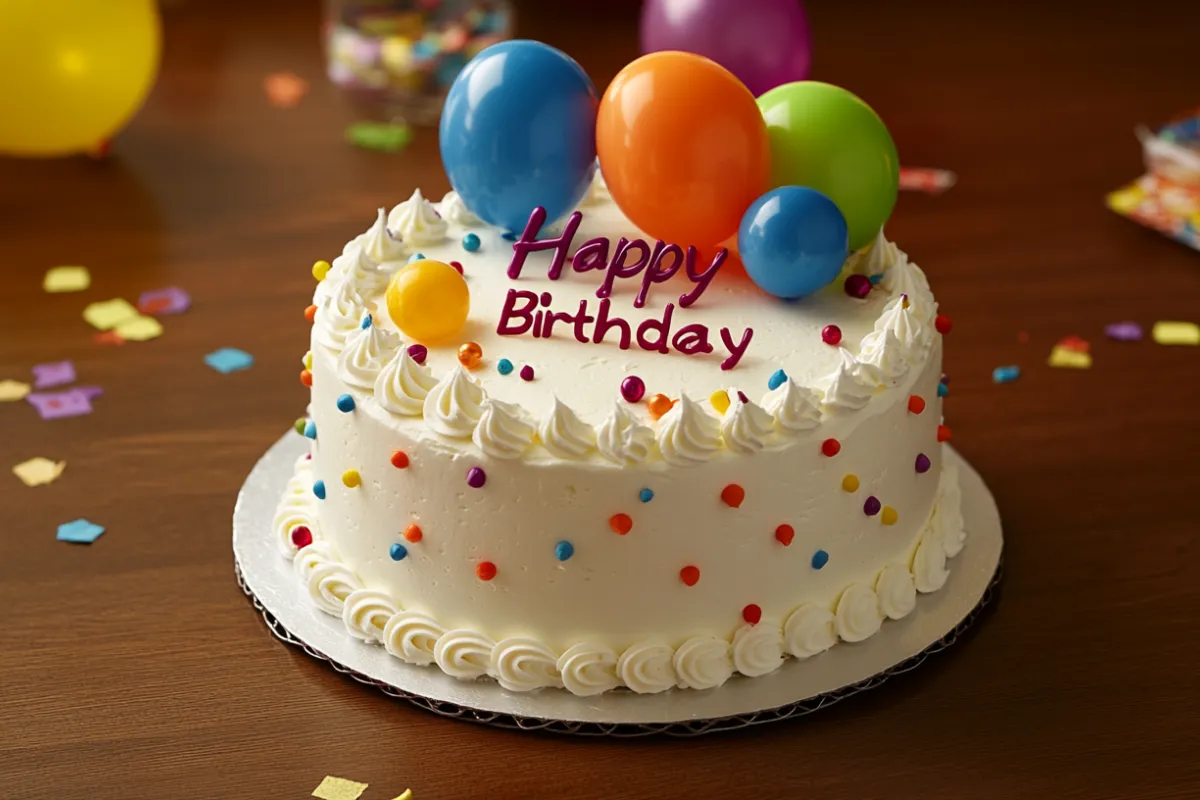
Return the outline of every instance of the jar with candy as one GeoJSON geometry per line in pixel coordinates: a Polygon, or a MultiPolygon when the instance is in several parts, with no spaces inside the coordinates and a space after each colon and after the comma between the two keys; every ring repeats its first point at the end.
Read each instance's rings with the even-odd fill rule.
{"type": "Polygon", "coordinates": [[[510,37],[513,26],[512,5],[504,0],[327,0],[325,37],[329,78],[381,119],[419,124],[435,124],[450,86],[466,63],[484,47],[510,37]]]}

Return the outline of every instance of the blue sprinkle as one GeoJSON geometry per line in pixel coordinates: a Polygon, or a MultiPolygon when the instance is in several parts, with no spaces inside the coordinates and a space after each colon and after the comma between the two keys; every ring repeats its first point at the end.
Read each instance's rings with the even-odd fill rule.
{"type": "Polygon", "coordinates": [[[555,555],[558,561],[565,561],[571,558],[574,553],[573,545],[568,541],[563,540],[557,543],[555,550],[555,555]]]}
{"type": "Polygon", "coordinates": [[[397,543],[391,545],[389,553],[393,561],[400,561],[407,557],[408,552],[407,549],[403,544],[397,543]]]}
{"type": "Polygon", "coordinates": [[[822,569],[828,562],[829,556],[827,552],[823,550],[817,550],[812,557],[812,567],[818,570],[822,569]]]}
{"type": "Polygon", "coordinates": [[[315,440],[317,437],[317,430],[314,421],[310,419],[306,423],[304,431],[304,435],[308,438],[315,440]]]}
{"type": "Polygon", "coordinates": [[[319,499],[324,500],[326,496],[326,488],[323,480],[317,480],[313,486],[313,494],[319,499]]]}
{"type": "Polygon", "coordinates": [[[342,394],[337,399],[336,403],[337,407],[341,412],[346,413],[353,411],[355,407],[355,400],[348,394],[342,394]]]}
{"type": "Polygon", "coordinates": [[[771,375],[768,381],[768,388],[771,390],[775,390],[785,382],[788,378],[787,374],[781,369],[771,375]]]}
{"type": "Polygon", "coordinates": [[[882,280],[884,276],[882,273],[871,275],[869,277],[870,284],[873,286],[878,285],[882,280]]]}
{"type": "Polygon", "coordinates": [[[648,488],[644,488],[639,491],[639,500],[643,503],[647,503],[651,501],[654,496],[654,492],[648,488]]]}
{"type": "Polygon", "coordinates": [[[416,261],[422,260],[426,259],[425,258],[424,254],[419,252],[414,254],[409,258],[407,263],[412,263],[416,261]]]}
{"type": "Polygon", "coordinates": [[[361,323],[361,329],[366,329],[372,326],[373,322],[372,316],[368,313],[363,319],[361,323]]]}
{"type": "Polygon", "coordinates": [[[420,39],[412,45],[411,52],[412,56],[418,60],[427,60],[432,58],[437,53],[438,49],[433,43],[425,39],[420,39]]]}
{"type": "Polygon", "coordinates": [[[942,398],[948,396],[949,392],[949,388],[947,384],[943,383],[939,383],[937,389],[937,397],[942,398]]]}
{"type": "Polygon", "coordinates": [[[462,245],[465,250],[469,252],[475,252],[480,248],[481,242],[479,236],[474,233],[467,233],[463,238],[462,245]]]}
{"type": "Polygon", "coordinates": [[[512,363],[509,359],[503,358],[497,362],[497,370],[502,375],[507,375],[513,372],[514,367],[512,363]]]}
{"type": "Polygon", "coordinates": [[[514,233],[510,232],[506,232],[502,234],[502,238],[508,241],[513,242],[517,241],[518,236],[514,233]]]}
{"type": "Polygon", "coordinates": [[[1006,383],[1014,381],[1020,376],[1020,368],[1015,365],[997,367],[993,370],[992,377],[994,383],[1006,383]]]}

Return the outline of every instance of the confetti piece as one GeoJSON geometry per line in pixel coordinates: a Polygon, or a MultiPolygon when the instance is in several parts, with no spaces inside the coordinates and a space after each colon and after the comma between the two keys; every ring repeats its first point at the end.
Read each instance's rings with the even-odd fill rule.
{"type": "Polygon", "coordinates": [[[88,544],[92,543],[106,531],[104,527],[81,518],[77,520],[59,525],[57,529],[56,539],[60,541],[88,544]]]}
{"type": "Polygon", "coordinates": [[[414,796],[411,789],[406,789],[402,794],[392,799],[394,800],[413,800],[414,796]]]}
{"type": "Polygon", "coordinates": [[[247,369],[254,364],[254,357],[247,352],[234,348],[223,348],[204,356],[205,363],[213,369],[223,374],[247,369]]]}
{"type": "Polygon", "coordinates": [[[102,391],[97,387],[73,388],[63,392],[40,393],[33,393],[26,396],[26,401],[33,405],[43,420],[47,420],[84,415],[92,413],[91,398],[102,391]],[[95,389],[95,394],[91,393],[86,389],[95,389]]]}
{"type": "Polygon", "coordinates": [[[124,299],[117,298],[108,301],[96,302],[87,306],[83,313],[83,318],[94,327],[102,331],[107,331],[114,328],[121,323],[138,316],[137,310],[124,299]]]}
{"type": "Polygon", "coordinates": [[[14,466],[12,471],[26,486],[33,487],[51,483],[61,475],[66,466],[66,462],[55,462],[42,457],[35,457],[14,466]]]}
{"type": "Polygon", "coordinates": [[[1069,335],[1060,340],[1056,346],[1076,352],[1087,353],[1090,351],[1090,343],[1078,336],[1074,335],[1069,335]]]}
{"type": "Polygon", "coordinates": [[[170,315],[183,313],[190,307],[191,301],[190,295],[183,289],[176,287],[169,287],[161,289],[148,291],[141,294],[138,299],[137,308],[143,314],[155,316],[170,315]]]}
{"type": "Polygon", "coordinates": [[[1092,358],[1089,353],[1072,350],[1056,346],[1051,352],[1047,364],[1052,367],[1063,368],[1086,369],[1092,367],[1092,358]]]}
{"type": "Polygon", "coordinates": [[[345,132],[346,139],[350,144],[365,149],[389,153],[400,151],[410,143],[413,135],[412,129],[408,125],[368,122],[361,122],[350,125],[345,132]]]}
{"type": "Polygon", "coordinates": [[[268,74],[264,80],[264,90],[271,106],[282,109],[294,108],[308,92],[308,82],[293,73],[285,71],[268,74]]]}
{"type": "Polygon", "coordinates": [[[1105,328],[1105,333],[1110,339],[1127,342],[1140,341],[1143,337],[1143,330],[1136,322],[1128,321],[1109,324],[1105,328]]]}
{"type": "Polygon", "coordinates": [[[940,195],[956,184],[957,178],[956,174],[948,170],[941,169],[910,167],[901,167],[899,177],[899,189],[909,191],[918,191],[933,195],[940,195]]]}
{"type": "Polygon", "coordinates": [[[1011,382],[1016,380],[1020,375],[1020,371],[1019,366],[1014,365],[996,367],[993,371],[992,376],[993,382],[998,384],[1011,382]]]}
{"type": "Polygon", "coordinates": [[[163,330],[162,326],[154,317],[138,315],[117,325],[113,332],[124,341],[145,341],[162,336],[163,330]]]}
{"type": "Polygon", "coordinates": [[[90,273],[86,267],[78,266],[62,266],[52,268],[46,272],[43,282],[43,289],[48,293],[59,293],[76,292],[86,290],[90,285],[90,273]]]}
{"type": "Polygon", "coordinates": [[[368,783],[362,783],[332,776],[326,776],[318,787],[313,791],[311,796],[325,800],[357,800],[368,787],[368,783]]]}
{"type": "Polygon", "coordinates": [[[68,360],[53,362],[32,366],[32,370],[34,377],[34,388],[41,389],[72,383],[76,380],[76,373],[73,363],[68,360]]]}
{"type": "Polygon", "coordinates": [[[1195,346],[1200,345],[1200,327],[1196,323],[1172,321],[1156,321],[1152,330],[1152,336],[1155,342],[1162,345],[1186,345],[1195,346]]]}
{"type": "Polygon", "coordinates": [[[22,382],[9,379],[0,381],[0,402],[10,402],[19,400],[24,398],[29,394],[31,389],[30,385],[22,382]]]}

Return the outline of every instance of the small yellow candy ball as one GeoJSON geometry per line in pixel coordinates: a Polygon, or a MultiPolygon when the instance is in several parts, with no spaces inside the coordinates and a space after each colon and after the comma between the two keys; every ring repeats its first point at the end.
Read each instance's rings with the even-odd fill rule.
{"type": "Polygon", "coordinates": [[[857,476],[853,474],[846,474],[842,481],[842,488],[844,491],[852,493],[857,491],[860,485],[860,482],[857,476]]]}
{"type": "Polygon", "coordinates": [[[312,267],[312,273],[314,277],[318,282],[324,280],[331,267],[330,263],[324,260],[317,260],[312,267]]]}
{"type": "Polygon", "coordinates": [[[309,350],[305,355],[303,359],[303,364],[304,368],[311,371],[312,369],[312,354],[309,350]]]}
{"type": "Polygon", "coordinates": [[[427,344],[442,342],[453,337],[461,329],[467,318],[470,305],[469,291],[464,277],[449,264],[422,258],[403,267],[389,281],[386,291],[386,303],[389,315],[399,330],[411,339],[427,344]]]}
{"type": "Polygon", "coordinates": [[[724,414],[730,405],[730,399],[726,390],[717,390],[712,393],[709,399],[711,404],[718,414],[724,414]]]}
{"type": "Polygon", "coordinates": [[[350,488],[355,488],[361,484],[361,477],[359,472],[353,468],[344,472],[342,476],[342,481],[344,485],[350,488]]]}
{"type": "Polygon", "coordinates": [[[881,521],[883,525],[894,525],[898,520],[898,514],[896,510],[889,506],[884,506],[881,515],[881,521]]]}

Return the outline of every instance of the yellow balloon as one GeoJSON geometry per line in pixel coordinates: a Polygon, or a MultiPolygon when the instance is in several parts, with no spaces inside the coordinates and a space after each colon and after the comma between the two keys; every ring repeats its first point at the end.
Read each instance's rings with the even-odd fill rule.
{"type": "Polygon", "coordinates": [[[160,24],[155,0],[0,0],[0,111],[0,152],[22,155],[51,156],[86,151],[111,138],[139,109],[155,79],[161,47],[160,24]]]}
{"type": "Polygon", "coordinates": [[[456,334],[462,327],[468,317],[470,301],[469,290],[463,275],[446,263],[425,259],[421,259],[408,264],[397,272],[389,281],[385,294],[389,315],[400,330],[414,340],[427,344],[443,342],[456,334]]]}

